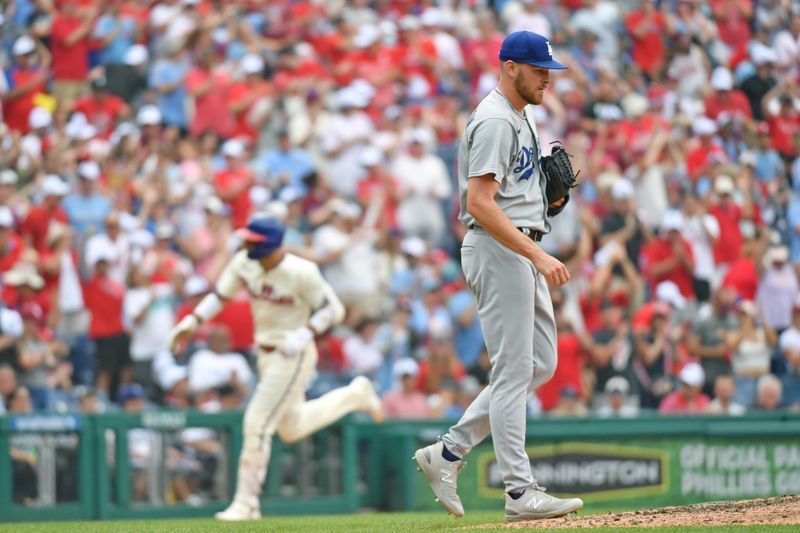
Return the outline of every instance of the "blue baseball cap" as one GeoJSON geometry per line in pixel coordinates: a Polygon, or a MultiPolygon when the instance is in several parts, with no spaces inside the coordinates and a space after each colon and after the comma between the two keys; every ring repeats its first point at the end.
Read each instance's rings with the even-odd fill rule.
{"type": "Polygon", "coordinates": [[[526,63],[537,67],[549,69],[566,69],[568,67],[554,60],[551,46],[548,40],[543,36],[533,32],[525,30],[511,33],[504,40],[501,46],[499,57],[501,61],[505,61],[509,60],[519,63],[526,63]]]}

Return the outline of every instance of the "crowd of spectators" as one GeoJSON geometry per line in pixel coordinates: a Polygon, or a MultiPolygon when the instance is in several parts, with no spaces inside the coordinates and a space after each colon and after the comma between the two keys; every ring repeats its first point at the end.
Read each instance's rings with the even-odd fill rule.
{"type": "Polygon", "coordinates": [[[490,368],[474,300],[460,273],[455,160],[460,133],[472,109],[498,82],[498,50],[506,32],[529,29],[549,37],[555,56],[570,68],[553,74],[543,104],[534,109],[543,148],[562,139],[580,171],[580,186],[542,244],[573,273],[569,285],[551,289],[558,323],[559,366],[552,381],[530,395],[531,416],[634,416],[638,411],[730,413],[800,407],[800,3],[790,0],[679,0],[610,2],[605,0],[410,1],[15,0],[1,4],[0,45],[2,117],[0,151],[0,411],[114,409],[131,402],[215,411],[243,405],[254,383],[252,326],[246,294],[234,300],[179,354],[166,350],[168,329],[207,293],[239,244],[233,232],[258,211],[284,219],[289,251],[316,261],[347,307],[346,322],[318,340],[320,368],[308,391],[314,397],[362,373],[375,381],[393,418],[457,417],[488,381],[490,368]]]}

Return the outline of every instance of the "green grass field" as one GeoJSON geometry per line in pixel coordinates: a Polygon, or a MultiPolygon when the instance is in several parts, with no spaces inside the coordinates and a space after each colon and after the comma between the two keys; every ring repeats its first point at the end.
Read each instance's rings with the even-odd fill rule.
{"type": "MultiPolygon", "coordinates": [[[[138,533],[147,532],[170,533],[199,533],[300,532],[305,533],[400,532],[483,531],[475,527],[501,523],[503,519],[502,514],[491,512],[474,512],[458,520],[440,513],[394,513],[318,516],[266,517],[257,522],[235,523],[222,523],[211,519],[72,522],[47,522],[0,524],[0,533],[138,533]]],[[[662,533],[683,533],[720,531],[720,528],[692,526],[645,528],[641,527],[618,529],[627,533],[655,532],[662,533]]],[[[724,532],[770,533],[797,532],[796,526],[725,526],[724,532]]],[[[562,533],[571,532],[613,531],[614,528],[578,528],[545,530],[562,533]]],[[[543,531],[539,529],[528,528],[524,529],[513,529],[508,531],[543,531]]]]}

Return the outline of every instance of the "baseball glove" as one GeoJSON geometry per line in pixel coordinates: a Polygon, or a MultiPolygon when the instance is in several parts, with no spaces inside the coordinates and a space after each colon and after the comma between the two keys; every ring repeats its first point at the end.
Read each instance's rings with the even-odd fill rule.
{"type": "Polygon", "coordinates": [[[557,144],[552,150],[551,154],[542,158],[541,165],[546,181],[546,193],[548,206],[562,198],[565,200],[559,207],[548,207],[547,214],[550,217],[554,216],[561,212],[569,200],[569,190],[577,186],[577,174],[573,172],[572,166],[570,160],[570,156],[566,151],[562,143],[556,140],[553,144],[557,144]]]}

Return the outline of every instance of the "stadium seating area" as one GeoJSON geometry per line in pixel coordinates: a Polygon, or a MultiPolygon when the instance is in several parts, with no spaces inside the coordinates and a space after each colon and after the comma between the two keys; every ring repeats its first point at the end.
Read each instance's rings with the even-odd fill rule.
{"type": "Polygon", "coordinates": [[[543,147],[562,139],[580,170],[580,186],[542,245],[568,265],[574,281],[551,291],[559,327],[559,365],[554,380],[529,396],[530,416],[634,416],[643,408],[668,414],[709,412],[734,415],[753,410],[800,409],[800,3],[790,0],[664,0],[660,1],[550,0],[210,1],[206,0],[18,0],[3,3],[0,44],[2,118],[0,152],[0,414],[45,410],[90,412],[147,409],[161,405],[213,411],[242,407],[254,383],[251,322],[246,294],[229,305],[181,354],[165,349],[168,331],[212,286],[225,263],[240,244],[232,233],[258,211],[283,218],[287,226],[286,243],[293,253],[315,260],[348,308],[346,322],[318,341],[319,373],[308,389],[312,397],[364,374],[375,381],[393,418],[457,417],[487,382],[490,368],[473,299],[461,275],[455,162],[460,133],[473,107],[497,84],[499,46],[506,32],[527,29],[549,36],[556,57],[570,69],[554,73],[543,104],[534,109],[543,147]]]}

